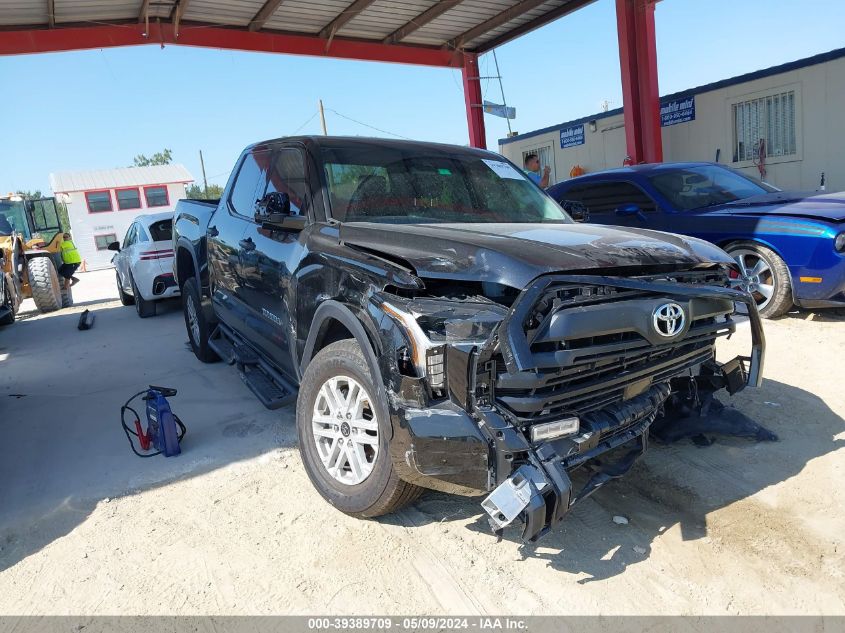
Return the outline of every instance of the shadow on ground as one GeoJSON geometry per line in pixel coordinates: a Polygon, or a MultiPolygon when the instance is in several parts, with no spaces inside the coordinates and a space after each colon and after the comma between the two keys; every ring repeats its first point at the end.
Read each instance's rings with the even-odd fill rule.
{"type": "MultiPolygon", "coordinates": [[[[535,545],[522,545],[520,538],[521,525],[509,527],[504,534],[505,540],[520,544],[519,551],[524,558],[540,558],[556,569],[573,574],[588,574],[579,583],[601,580],[623,573],[628,565],[640,562],[649,557],[653,541],[671,527],[678,526],[685,541],[708,537],[708,515],[795,476],[811,461],[845,446],[845,439],[834,439],[845,430],[845,422],[814,394],[783,383],[767,380],[762,390],[741,397],[738,405],[746,413],[777,433],[781,440],[773,443],[726,437],[715,437],[715,443],[706,447],[697,447],[688,439],[669,446],[652,443],[648,452],[625,477],[610,483],[573,509],[566,519],[535,545]],[[615,515],[629,519],[629,524],[619,525],[612,520],[615,515]],[[772,416],[772,403],[781,403],[777,417],[772,416]]],[[[460,498],[438,493],[429,493],[417,503],[417,508],[428,521],[457,522],[466,524],[469,530],[493,536],[477,499],[460,498]]],[[[748,522],[747,531],[753,531],[760,520],[774,529],[772,517],[749,513],[742,518],[748,522]]],[[[573,474],[574,489],[586,482],[587,476],[577,472],[573,474]]]]}
{"type": "Polygon", "coordinates": [[[34,319],[23,320],[0,330],[0,431],[4,437],[0,451],[0,572],[75,529],[103,499],[129,495],[202,474],[273,451],[289,449],[295,442],[292,407],[268,412],[242,383],[234,369],[222,364],[201,364],[190,351],[178,302],[163,302],[156,318],[139,319],[133,307],[91,301],[88,308],[97,314],[92,330],[78,331],[79,312],[60,311],[34,319]],[[176,387],[179,391],[170,404],[189,428],[179,457],[140,459],[133,455],[119,421],[119,408],[129,396],[151,384],[176,387]]]}

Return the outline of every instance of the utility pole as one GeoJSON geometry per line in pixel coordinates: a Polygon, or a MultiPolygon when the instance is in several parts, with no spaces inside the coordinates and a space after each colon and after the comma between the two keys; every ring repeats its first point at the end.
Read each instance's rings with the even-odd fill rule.
{"type": "Polygon", "coordinates": [[[204,185],[204,195],[207,199],[208,195],[208,188],[206,176],[206,172],[203,159],[202,150],[199,150],[199,155],[200,159],[204,185]]]}
{"type": "Polygon", "coordinates": [[[320,116],[323,135],[327,137],[327,129],[325,117],[323,103],[321,98],[318,103],[319,103],[319,110],[320,116]]]}
{"type": "MultiPolygon", "coordinates": [[[[505,94],[503,88],[502,80],[497,59],[495,47],[492,52],[495,64],[497,78],[499,83],[502,97],[502,104],[506,112],[507,106],[505,98],[505,94]]],[[[510,119],[506,117],[509,133],[509,138],[512,134],[512,131],[510,119]]]]}

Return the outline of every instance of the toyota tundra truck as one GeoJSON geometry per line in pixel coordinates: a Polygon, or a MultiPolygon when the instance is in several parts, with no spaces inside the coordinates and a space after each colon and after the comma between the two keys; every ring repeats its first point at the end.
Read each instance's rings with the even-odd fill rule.
{"type": "Polygon", "coordinates": [[[563,519],[572,506],[627,470],[647,448],[650,426],[663,415],[670,398],[696,399],[701,391],[723,389],[730,393],[760,384],[765,341],[753,298],[728,286],[736,262],[718,247],[697,239],[640,229],[577,224],[519,169],[498,154],[478,149],[419,142],[337,137],[294,137],[256,143],[242,152],[219,201],[180,200],[174,222],[174,275],[180,287],[190,345],[200,362],[222,361],[234,365],[243,381],[269,409],[295,400],[300,455],[311,482],[327,501],[347,514],[367,519],[399,510],[427,489],[480,498],[495,533],[519,521],[524,541],[534,541],[563,519]],[[715,360],[715,341],[734,332],[740,311],[750,324],[750,353],[721,364],[715,360]],[[583,468],[583,483],[575,486],[570,474],[583,468]]]}

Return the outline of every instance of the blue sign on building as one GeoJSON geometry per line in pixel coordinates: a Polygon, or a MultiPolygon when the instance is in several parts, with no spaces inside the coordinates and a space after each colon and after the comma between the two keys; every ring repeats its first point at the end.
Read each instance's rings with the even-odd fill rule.
{"type": "Polygon", "coordinates": [[[567,148],[585,144],[584,126],[582,124],[575,126],[561,129],[560,134],[560,144],[561,148],[567,148]]]}
{"type": "Polygon", "coordinates": [[[675,100],[662,104],[660,109],[661,121],[661,127],[664,127],[695,120],[695,97],[691,96],[687,98],[675,100]]]}

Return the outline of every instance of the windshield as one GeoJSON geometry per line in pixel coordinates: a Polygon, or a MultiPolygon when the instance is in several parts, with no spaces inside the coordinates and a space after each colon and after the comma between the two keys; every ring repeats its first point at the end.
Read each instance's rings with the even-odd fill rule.
{"type": "Polygon", "coordinates": [[[677,210],[690,210],[727,203],[777,191],[776,188],[727,168],[715,165],[698,166],[674,169],[670,171],[661,170],[658,174],[649,177],[650,182],[677,210]]]}
{"type": "Polygon", "coordinates": [[[24,203],[22,201],[0,200],[0,236],[8,236],[12,234],[13,230],[23,234],[26,241],[31,239],[28,223],[26,219],[24,203]]]}
{"type": "Polygon", "coordinates": [[[333,218],[345,222],[416,223],[532,223],[547,222],[568,223],[572,221],[559,206],[521,172],[503,159],[489,158],[419,147],[390,148],[362,145],[348,147],[326,147],[322,149],[333,218]]]}

